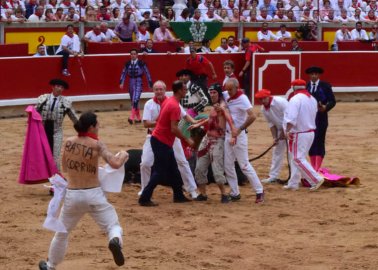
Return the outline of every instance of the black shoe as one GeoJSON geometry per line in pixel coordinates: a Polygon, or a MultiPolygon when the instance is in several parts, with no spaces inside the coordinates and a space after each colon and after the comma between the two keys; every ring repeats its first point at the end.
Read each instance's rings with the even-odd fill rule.
{"type": "Polygon", "coordinates": [[[231,199],[229,195],[221,195],[221,203],[228,203],[232,200],[231,199]]]}
{"type": "Polygon", "coordinates": [[[236,202],[234,201],[239,201],[241,199],[241,195],[239,194],[237,195],[229,195],[231,201],[236,202]]]}
{"type": "Polygon", "coordinates": [[[124,258],[119,241],[119,237],[115,237],[110,240],[108,248],[109,248],[112,253],[113,257],[114,260],[117,265],[120,266],[124,265],[124,258]]]}
{"type": "Polygon", "coordinates": [[[175,203],[183,203],[190,202],[192,201],[184,196],[183,196],[179,198],[174,198],[173,201],[175,203]]]}
{"type": "Polygon", "coordinates": [[[139,200],[139,202],[138,202],[140,206],[149,207],[153,207],[158,206],[158,203],[156,203],[150,200],[148,201],[143,201],[139,200]]]}
{"type": "Polygon", "coordinates": [[[39,263],[39,270],[47,270],[52,269],[47,266],[47,262],[43,260],[42,259],[39,263]]]}
{"type": "Polygon", "coordinates": [[[133,120],[129,118],[128,117],[128,122],[131,126],[133,124],[133,120]]]}
{"type": "Polygon", "coordinates": [[[135,120],[135,123],[139,124],[143,121],[140,120],[135,120]]]}
{"type": "Polygon", "coordinates": [[[207,201],[208,198],[207,195],[200,194],[193,200],[196,201],[207,201]]]}

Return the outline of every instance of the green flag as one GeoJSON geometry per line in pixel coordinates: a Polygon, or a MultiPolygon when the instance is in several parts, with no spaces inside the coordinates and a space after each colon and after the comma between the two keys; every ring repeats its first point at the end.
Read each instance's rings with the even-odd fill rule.
{"type": "Polygon", "coordinates": [[[187,41],[192,40],[195,42],[201,42],[205,38],[211,40],[216,37],[221,30],[223,26],[223,22],[170,22],[170,26],[173,30],[177,37],[185,42],[189,42],[187,41]]]}

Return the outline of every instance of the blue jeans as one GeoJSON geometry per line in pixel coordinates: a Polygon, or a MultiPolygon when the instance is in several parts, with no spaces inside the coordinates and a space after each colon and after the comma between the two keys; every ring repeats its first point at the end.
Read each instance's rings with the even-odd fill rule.
{"type": "Polygon", "coordinates": [[[182,189],[182,179],[179,171],[177,165],[174,155],[173,148],[161,142],[152,135],[150,140],[152,149],[154,156],[154,162],[152,168],[152,172],[149,183],[147,185],[144,189],[140,197],[139,202],[146,202],[151,200],[152,194],[154,190],[158,184],[164,182],[168,182],[171,186],[173,191],[174,199],[182,199],[184,196],[182,189]]]}

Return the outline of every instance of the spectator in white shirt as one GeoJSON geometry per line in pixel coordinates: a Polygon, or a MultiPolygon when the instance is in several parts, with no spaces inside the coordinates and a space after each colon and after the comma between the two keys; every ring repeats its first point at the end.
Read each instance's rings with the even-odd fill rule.
{"type": "Polygon", "coordinates": [[[259,30],[257,35],[258,37],[258,41],[267,41],[276,40],[277,38],[277,37],[272,31],[268,30],[268,23],[264,22],[262,25],[262,29],[260,31],[259,30]]]}
{"type": "Polygon", "coordinates": [[[95,42],[107,42],[109,41],[106,37],[104,33],[102,32],[101,31],[100,25],[95,25],[93,28],[93,30],[87,32],[83,38],[83,41],[88,43],[95,42]]]}
{"type": "Polygon", "coordinates": [[[109,41],[113,41],[114,39],[119,40],[117,36],[114,32],[113,30],[108,28],[108,23],[106,22],[101,22],[100,27],[102,34],[103,32],[105,36],[109,41]]]}
{"type": "Polygon", "coordinates": [[[200,10],[202,16],[204,17],[207,12],[210,6],[211,8],[212,6],[212,0],[205,0],[205,2],[198,5],[198,9],[200,10]]]}
{"type": "Polygon", "coordinates": [[[80,20],[80,16],[77,14],[76,13],[75,8],[73,7],[69,7],[67,16],[65,17],[65,21],[76,22],[78,22],[80,20]]]}
{"type": "Polygon", "coordinates": [[[347,29],[347,24],[345,23],[343,23],[340,29],[335,32],[335,37],[334,42],[331,47],[331,50],[336,51],[338,50],[337,42],[342,41],[348,41],[352,40],[351,32],[347,29]]]}
{"type": "Polygon", "coordinates": [[[176,22],[185,22],[190,20],[189,15],[190,15],[190,11],[189,8],[184,8],[186,9],[183,9],[180,15],[176,17],[176,22]]]}
{"type": "Polygon", "coordinates": [[[262,7],[261,9],[260,7],[260,15],[257,16],[257,21],[272,21],[272,16],[268,15],[268,11],[266,7],[262,7]]]}
{"type": "Polygon", "coordinates": [[[286,31],[286,26],[285,24],[281,24],[280,26],[280,30],[276,33],[276,40],[283,41],[291,41],[291,39],[292,37],[290,32],[286,31]]]}
{"type": "Polygon", "coordinates": [[[231,48],[228,46],[227,39],[225,38],[221,38],[221,45],[216,48],[215,51],[215,52],[222,53],[229,53],[231,52],[231,48]]]}
{"type": "Polygon", "coordinates": [[[192,22],[204,22],[204,17],[203,19],[202,14],[200,10],[199,9],[195,9],[193,17],[189,20],[192,22]]]}
{"type": "Polygon", "coordinates": [[[38,6],[35,10],[35,13],[29,16],[28,21],[31,22],[45,22],[44,9],[42,6],[38,6]]]}
{"type": "Polygon", "coordinates": [[[362,30],[362,23],[357,21],[355,29],[354,28],[351,32],[352,40],[359,41],[363,40],[367,40],[369,39],[367,33],[363,28],[362,30]]]}
{"type": "Polygon", "coordinates": [[[111,5],[111,9],[113,10],[115,8],[119,8],[120,12],[119,18],[122,18],[123,16],[126,4],[121,0],[115,0],[111,5]]]}
{"type": "Polygon", "coordinates": [[[212,7],[210,7],[207,12],[204,16],[204,20],[205,22],[218,21],[222,21],[222,18],[216,14],[215,15],[214,8],[212,7]]]}
{"type": "Polygon", "coordinates": [[[235,37],[231,35],[231,36],[228,37],[227,40],[228,45],[232,53],[233,52],[239,52],[240,50],[239,46],[235,45],[235,37]]]}
{"type": "Polygon", "coordinates": [[[139,33],[137,41],[139,42],[144,41],[146,41],[150,39],[150,34],[147,30],[147,23],[148,22],[144,21],[139,24],[139,28],[138,31],[139,33]]]}

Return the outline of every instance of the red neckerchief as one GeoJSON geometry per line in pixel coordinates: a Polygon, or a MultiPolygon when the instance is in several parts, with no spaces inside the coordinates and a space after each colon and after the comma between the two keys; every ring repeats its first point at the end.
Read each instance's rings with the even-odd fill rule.
{"type": "Polygon", "coordinates": [[[234,100],[236,99],[242,95],[243,95],[243,91],[242,91],[239,89],[238,89],[234,96],[228,98],[227,101],[228,102],[232,101],[230,100],[234,100]]]}
{"type": "Polygon", "coordinates": [[[164,97],[162,100],[158,100],[155,95],[153,98],[153,101],[157,104],[162,105],[163,103],[167,98],[165,95],[164,97]]]}
{"type": "Polygon", "coordinates": [[[98,140],[98,136],[96,134],[87,132],[79,132],[78,135],[80,137],[89,137],[93,139],[98,140]]]}
{"type": "Polygon", "coordinates": [[[143,30],[139,29],[139,32],[143,35],[145,35],[147,32],[146,28],[145,30],[143,30]]]}
{"type": "Polygon", "coordinates": [[[8,9],[9,7],[6,2],[1,6],[5,9],[8,9]]]}
{"type": "Polygon", "coordinates": [[[269,110],[273,99],[274,98],[270,96],[269,99],[269,101],[267,105],[263,105],[266,110],[269,110]]]}
{"type": "Polygon", "coordinates": [[[311,97],[311,94],[305,89],[301,89],[303,90],[297,90],[295,91],[293,96],[297,95],[298,94],[303,94],[307,96],[307,97],[311,97]]]}

